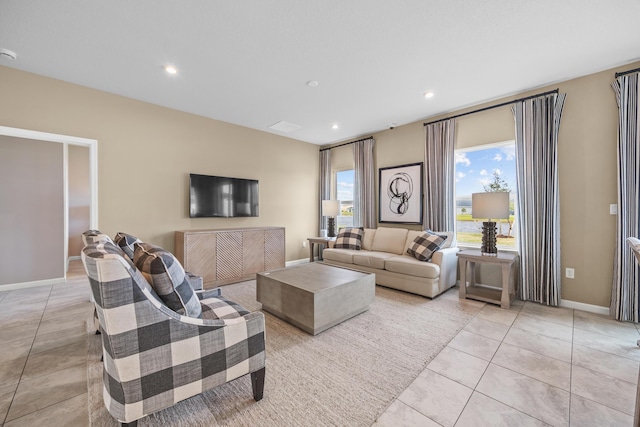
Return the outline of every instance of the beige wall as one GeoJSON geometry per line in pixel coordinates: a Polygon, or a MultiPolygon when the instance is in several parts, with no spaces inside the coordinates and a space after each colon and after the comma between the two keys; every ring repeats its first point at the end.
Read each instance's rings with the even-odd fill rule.
{"type": "Polygon", "coordinates": [[[0,247],[0,286],[10,284],[64,278],[64,203],[63,144],[0,135],[0,234],[4,243],[0,247]]]}
{"type": "MultiPolygon", "coordinates": [[[[616,164],[617,108],[614,93],[611,87],[616,72],[638,68],[640,62],[622,67],[522,93],[490,103],[451,113],[449,116],[557,88],[567,94],[559,136],[559,168],[561,223],[562,299],[605,307],[609,306],[612,279],[615,236],[615,216],[609,214],[609,205],[617,202],[616,164]],[[575,279],[564,279],[564,270],[567,266],[575,269],[575,279]]],[[[447,116],[438,116],[374,134],[376,144],[378,168],[420,161],[424,158],[424,137],[423,122],[447,116]]],[[[509,106],[459,118],[457,122],[456,148],[465,148],[477,145],[514,139],[514,123],[509,106]]]]}
{"type": "Polygon", "coordinates": [[[302,240],[317,234],[318,147],[291,139],[153,105],[0,66],[0,125],[94,139],[98,141],[98,206],[99,228],[113,237],[117,231],[127,232],[170,250],[174,250],[174,231],[186,229],[267,226],[286,226],[286,260],[307,258],[309,250],[302,247],[302,240]],[[260,180],[260,216],[256,218],[188,218],[188,176],[189,172],[205,174],[256,179],[260,180]]]}

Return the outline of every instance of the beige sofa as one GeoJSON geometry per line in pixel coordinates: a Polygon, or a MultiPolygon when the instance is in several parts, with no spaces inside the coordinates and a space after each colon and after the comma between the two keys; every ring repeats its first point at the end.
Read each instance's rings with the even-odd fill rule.
{"type": "Polygon", "coordinates": [[[398,228],[379,227],[378,229],[364,229],[364,236],[361,250],[333,248],[331,243],[323,252],[324,263],[345,267],[376,274],[376,284],[432,298],[438,295],[456,284],[457,266],[457,249],[454,232],[437,232],[437,234],[447,235],[447,239],[441,248],[435,252],[429,262],[420,261],[407,254],[407,249],[423,231],[398,228]]]}

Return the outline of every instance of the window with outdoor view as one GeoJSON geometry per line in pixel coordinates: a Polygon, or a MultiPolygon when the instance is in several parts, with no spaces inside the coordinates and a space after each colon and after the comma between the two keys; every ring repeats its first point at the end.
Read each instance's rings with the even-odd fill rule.
{"type": "Polygon", "coordinates": [[[505,249],[517,249],[517,231],[515,221],[516,183],[515,141],[504,142],[465,149],[460,149],[455,151],[456,173],[456,224],[457,240],[459,244],[480,247],[482,234],[482,222],[487,219],[473,218],[472,205],[472,193],[506,191],[510,193],[509,200],[510,212],[509,219],[493,219],[497,224],[497,247],[505,249]]]}
{"type": "Polygon", "coordinates": [[[336,225],[338,230],[345,227],[353,227],[353,217],[354,169],[347,170],[336,172],[335,180],[336,184],[336,197],[340,202],[340,213],[336,220],[336,225]]]}

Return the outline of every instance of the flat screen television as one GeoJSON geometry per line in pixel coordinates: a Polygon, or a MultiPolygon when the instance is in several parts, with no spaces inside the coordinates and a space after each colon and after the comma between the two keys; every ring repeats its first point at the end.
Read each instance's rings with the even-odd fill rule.
{"type": "Polygon", "coordinates": [[[194,174],[190,174],[190,217],[259,217],[259,193],[258,180],[213,176],[194,174]]]}

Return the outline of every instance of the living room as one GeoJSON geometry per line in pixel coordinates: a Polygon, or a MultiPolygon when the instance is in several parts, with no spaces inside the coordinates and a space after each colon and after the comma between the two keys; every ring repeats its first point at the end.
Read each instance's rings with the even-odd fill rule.
{"type": "MultiPolygon", "coordinates": [[[[111,237],[122,230],[175,252],[174,231],[215,228],[280,226],[286,228],[286,261],[290,264],[308,258],[307,238],[319,235],[318,216],[320,210],[318,145],[276,134],[237,125],[24,71],[6,61],[0,63],[0,125],[10,127],[97,140],[98,228],[111,237]],[[257,179],[260,183],[260,216],[251,218],[188,218],[188,177],[190,173],[257,179]]],[[[610,214],[609,206],[617,203],[617,155],[618,109],[611,85],[617,73],[640,68],[635,56],[618,66],[520,91],[510,95],[429,116],[401,125],[372,128],[371,132],[324,145],[328,147],[371,135],[375,140],[375,169],[424,161],[424,122],[452,116],[555,89],[567,95],[559,133],[558,166],[560,188],[561,248],[562,271],[569,267],[575,269],[575,278],[562,278],[562,308],[608,315],[614,269],[615,240],[601,236],[616,236],[616,216],[610,214]]],[[[465,148],[514,139],[513,116],[509,105],[458,118],[456,126],[456,149],[465,148]]],[[[334,171],[352,167],[351,147],[333,149],[334,171]]],[[[20,237],[11,230],[2,231],[13,242],[20,237]]],[[[12,254],[7,254],[2,268],[9,268],[12,254]]],[[[1,181],[11,182],[11,177],[3,176],[0,168],[1,181]]]]}

